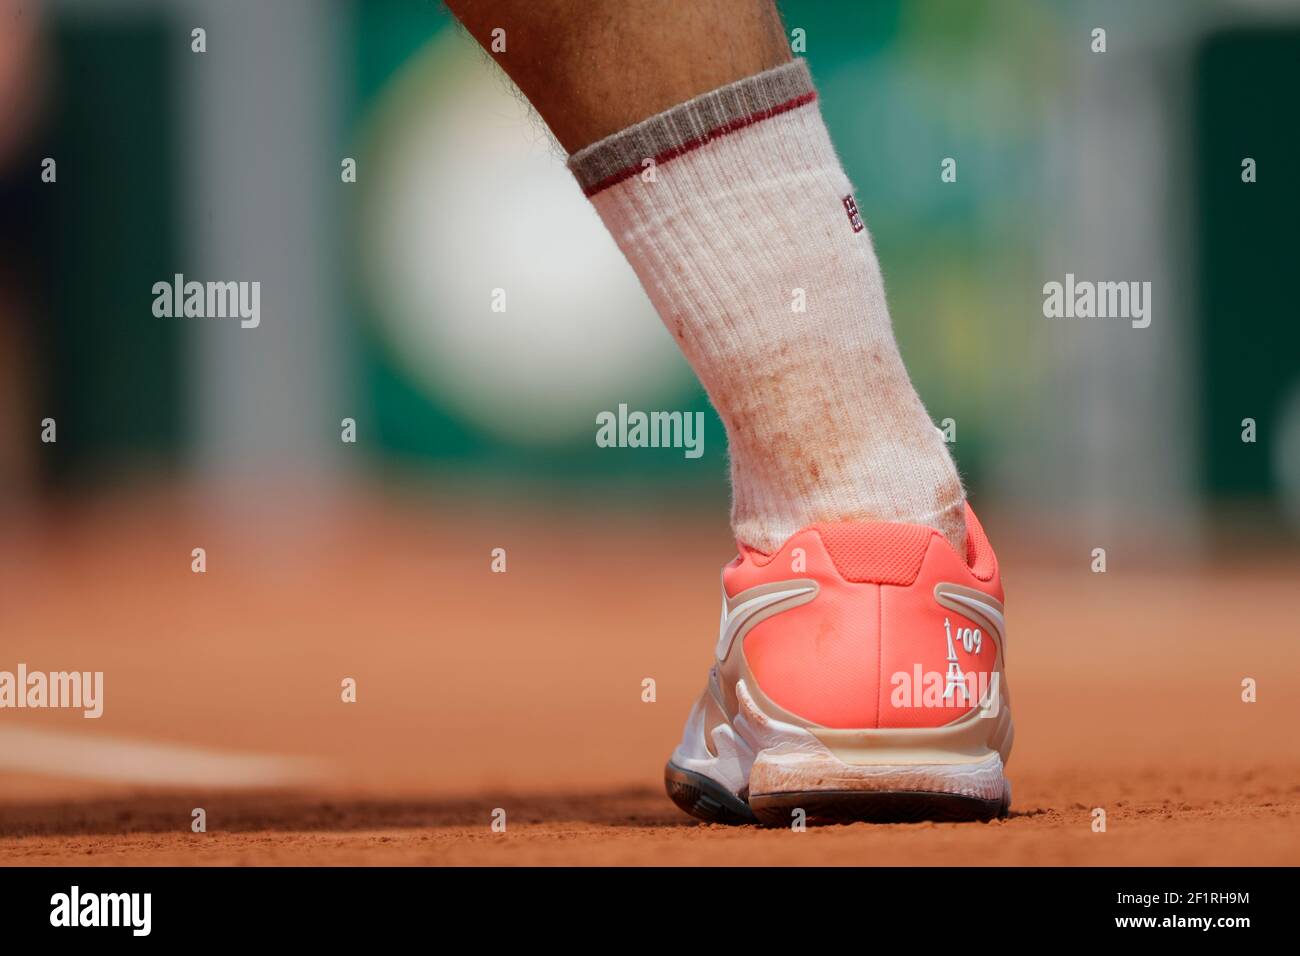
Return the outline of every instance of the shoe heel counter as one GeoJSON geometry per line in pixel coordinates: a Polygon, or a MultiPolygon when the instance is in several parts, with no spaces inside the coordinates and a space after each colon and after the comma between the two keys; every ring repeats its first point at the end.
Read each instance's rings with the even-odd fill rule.
{"type": "Polygon", "coordinates": [[[740,645],[744,670],[762,704],[775,718],[807,725],[830,727],[874,727],[877,719],[879,665],[879,586],[871,583],[855,584],[843,581],[820,536],[812,528],[793,536],[782,550],[769,558],[747,554],[724,574],[724,587],[734,602],[788,577],[811,582],[817,587],[814,599],[761,621],[746,632],[740,645]]]}
{"type": "Polygon", "coordinates": [[[988,581],[972,575],[972,568],[937,536],[930,545],[915,580],[909,586],[881,586],[881,728],[935,728],[957,722],[976,710],[996,707],[1003,694],[1003,638],[1001,590],[996,580],[996,564],[990,565],[988,581]]]}
{"type": "Polygon", "coordinates": [[[933,529],[908,525],[817,525],[794,536],[780,552],[769,557],[744,554],[724,579],[729,593],[775,587],[787,571],[816,583],[817,595],[807,603],[756,625],[745,637],[742,651],[758,695],[784,718],[832,729],[934,728],[962,719],[1000,687],[1001,651],[985,618],[973,613],[968,605],[978,599],[1000,608],[995,566],[981,534],[979,566],[993,580],[982,580],[972,574],[972,562],[961,559],[933,529]],[[956,589],[956,597],[936,595],[938,585],[956,589]]]}

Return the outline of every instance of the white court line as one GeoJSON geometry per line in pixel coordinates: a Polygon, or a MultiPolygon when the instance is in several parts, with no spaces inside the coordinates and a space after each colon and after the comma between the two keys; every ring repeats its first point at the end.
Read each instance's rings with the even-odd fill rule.
{"type": "Polygon", "coordinates": [[[227,787],[260,787],[293,785],[321,779],[326,773],[322,762],[308,758],[217,751],[204,747],[170,744],[129,738],[27,728],[0,728],[0,771],[17,771],[108,782],[163,786],[227,787]]]}

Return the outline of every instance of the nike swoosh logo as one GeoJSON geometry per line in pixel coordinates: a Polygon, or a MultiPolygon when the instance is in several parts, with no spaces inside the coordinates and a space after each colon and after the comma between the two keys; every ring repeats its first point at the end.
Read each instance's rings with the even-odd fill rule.
{"type": "MultiPolygon", "coordinates": [[[[715,655],[720,662],[725,660],[737,635],[760,615],[769,616],[766,612],[776,604],[816,593],[818,587],[813,583],[788,582],[792,587],[766,592],[745,600],[728,610],[729,601],[724,587],[722,598],[722,613],[715,655]]],[[[807,603],[806,599],[791,605],[783,611],[807,603]]]]}
{"type": "Polygon", "coordinates": [[[976,612],[994,627],[1001,648],[1005,651],[1005,619],[1002,610],[989,603],[962,592],[951,590],[944,590],[944,585],[938,585],[935,595],[960,606],[951,610],[959,610],[963,607],[976,612]]]}
{"type": "Polygon", "coordinates": [[[992,678],[992,684],[983,694],[978,704],[982,717],[995,717],[1000,713],[1002,696],[1002,668],[1005,664],[1006,652],[1005,618],[1001,606],[995,599],[985,596],[977,596],[980,592],[972,593],[972,589],[949,583],[939,583],[934,590],[935,599],[941,606],[965,615],[980,624],[991,628],[997,652],[998,667],[992,678]]]}

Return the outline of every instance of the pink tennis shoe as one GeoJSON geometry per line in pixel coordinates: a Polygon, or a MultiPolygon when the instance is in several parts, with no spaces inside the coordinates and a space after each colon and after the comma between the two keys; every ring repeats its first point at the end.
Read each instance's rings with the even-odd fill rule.
{"type": "Polygon", "coordinates": [[[879,523],[820,524],[797,532],[771,557],[742,547],[739,556],[722,570],[723,610],[714,666],[665,771],[668,795],[685,811],[705,821],[789,826],[793,821],[822,822],[992,819],[1008,812],[1011,791],[1004,772],[1014,736],[1004,669],[1005,637],[1002,590],[996,559],[979,523],[967,507],[967,553],[959,556],[937,530],[918,525],[879,523]]]}

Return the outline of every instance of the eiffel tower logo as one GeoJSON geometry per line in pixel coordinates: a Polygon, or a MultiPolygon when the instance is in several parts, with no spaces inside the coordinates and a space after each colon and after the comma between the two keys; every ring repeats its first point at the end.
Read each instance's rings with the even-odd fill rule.
{"type": "Polygon", "coordinates": [[[957,692],[961,693],[963,701],[967,700],[969,694],[964,675],[960,667],[952,637],[950,620],[946,617],[944,624],[945,628],[948,652],[947,659],[948,664],[944,691],[942,697],[945,701],[952,700],[957,692]]]}

